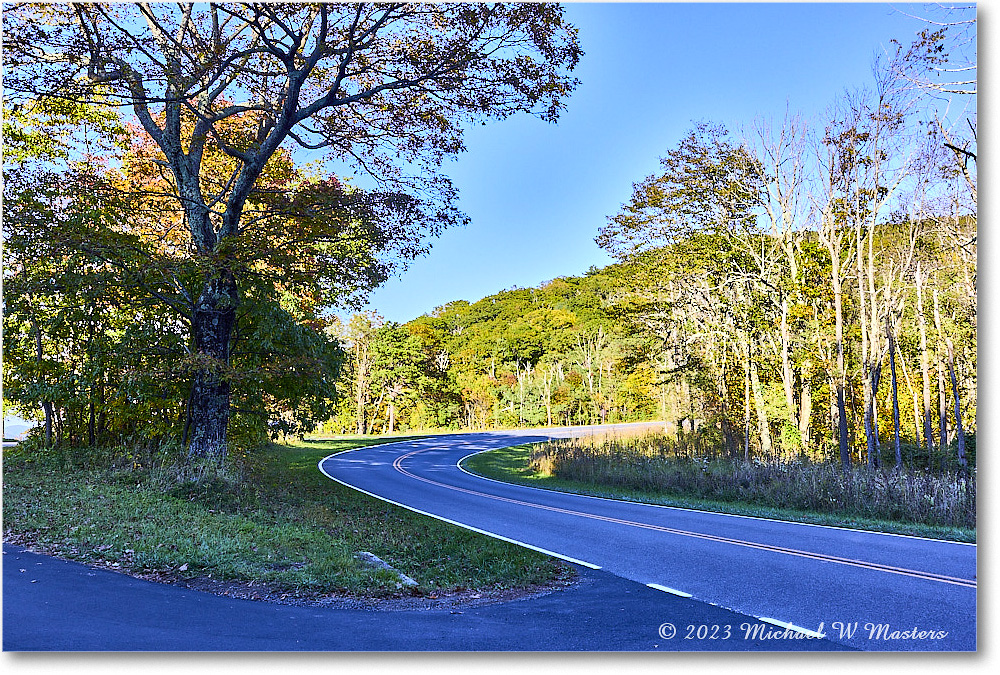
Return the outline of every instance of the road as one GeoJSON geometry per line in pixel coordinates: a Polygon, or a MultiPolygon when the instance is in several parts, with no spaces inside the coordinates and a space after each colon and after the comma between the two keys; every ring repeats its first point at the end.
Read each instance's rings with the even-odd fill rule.
{"type": "MultiPolygon", "coordinates": [[[[972,651],[976,649],[977,549],[974,545],[599,499],[501,483],[469,474],[457,466],[464,457],[479,452],[560,435],[590,433],[589,429],[460,434],[386,444],[333,455],[320,462],[319,469],[334,480],[405,508],[554,555],[590,569],[599,570],[698,605],[724,608],[761,621],[761,633],[789,625],[838,645],[861,650],[972,651]]],[[[695,623],[679,617],[674,622],[683,631],[695,623]]],[[[784,649],[777,637],[771,649],[784,649]]]]}
{"type": "Polygon", "coordinates": [[[3,650],[8,651],[559,651],[830,650],[841,646],[821,640],[796,640],[774,647],[775,641],[755,636],[748,640],[738,626],[748,618],[723,609],[666,594],[599,570],[581,569],[580,582],[570,588],[534,598],[477,607],[395,611],[294,606],[230,598],[144,580],[32,553],[6,543],[3,547],[3,650]],[[687,635],[682,620],[702,626],[732,626],[731,637],[687,635]],[[673,621],[682,631],[670,639],[661,638],[660,625],[673,621]]]}

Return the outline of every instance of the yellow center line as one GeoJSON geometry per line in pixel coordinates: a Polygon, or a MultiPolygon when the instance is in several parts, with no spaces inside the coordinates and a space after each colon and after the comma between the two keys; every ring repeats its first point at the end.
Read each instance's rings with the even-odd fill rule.
{"type": "Polygon", "coordinates": [[[402,461],[417,454],[428,451],[421,449],[403,455],[394,460],[393,467],[399,472],[413,479],[455,491],[508,503],[569,515],[694,538],[740,546],[817,560],[896,574],[972,588],[977,588],[976,580],[948,576],[935,573],[891,566],[878,563],[789,548],[780,546],[690,531],[610,517],[519,500],[463,488],[415,475],[402,467],[402,461]]]}

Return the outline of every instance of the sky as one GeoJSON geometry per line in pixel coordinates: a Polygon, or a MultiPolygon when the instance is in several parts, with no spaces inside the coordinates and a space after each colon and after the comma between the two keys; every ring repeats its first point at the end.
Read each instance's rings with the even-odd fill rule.
{"type": "MultiPolygon", "coordinates": [[[[460,192],[459,208],[471,218],[468,226],[450,230],[434,241],[432,251],[372,294],[367,308],[392,321],[406,322],[452,300],[474,301],[511,287],[531,287],[560,276],[580,275],[592,266],[605,266],[612,261],[593,241],[598,231],[632,195],[632,184],[657,171],[660,158],[698,121],[722,122],[732,130],[759,117],[781,119],[787,109],[808,117],[819,115],[844,89],[870,85],[873,55],[896,39],[907,45],[924,24],[908,15],[921,15],[919,5],[851,3],[837,4],[567,3],[566,16],[577,27],[584,55],[574,74],[581,82],[556,125],[525,115],[470,128],[466,137],[467,152],[443,167],[460,192]]],[[[22,422],[5,414],[5,424],[22,422]]]]}
{"type": "Polygon", "coordinates": [[[460,192],[459,208],[471,218],[468,226],[450,230],[434,241],[432,251],[372,294],[368,307],[391,321],[406,322],[452,300],[474,301],[511,287],[531,287],[560,276],[579,275],[590,267],[610,264],[611,258],[593,242],[598,231],[631,197],[633,183],[657,171],[660,159],[698,121],[722,122],[732,130],[759,117],[781,119],[787,108],[808,117],[818,115],[844,90],[870,84],[875,51],[890,48],[892,38],[908,45],[923,24],[903,13],[920,15],[919,6],[879,4],[778,4],[569,3],[566,16],[578,29],[584,55],[574,74],[581,82],[556,125],[524,115],[470,129],[466,137],[468,151],[444,168],[460,192]]]}

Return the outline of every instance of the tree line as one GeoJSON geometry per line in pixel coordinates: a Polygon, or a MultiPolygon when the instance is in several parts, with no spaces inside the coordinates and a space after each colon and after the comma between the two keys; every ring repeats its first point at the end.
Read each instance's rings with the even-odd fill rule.
{"type": "Polygon", "coordinates": [[[440,162],[462,149],[461,122],[529,111],[553,121],[576,83],[569,75],[581,50],[558,5],[446,6],[360,5],[126,7],[22,5],[10,17],[24,29],[11,44],[10,107],[4,110],[4,401],[40,418],[39,442],[46,445],[176,444],[192,456],[222,459],[228,446],[312,431],[362,433],[571,424],[662,419],[679,438],[692,435],[732,457],[799,455],[852,463],[966,467],[973,462],[976,419],[976,159],[975,60],[952,68],[975,22],[950,13],[875,65],[872,87],[846,92],[818,119],[755,120],[731,131],[718,123],[700,122],[662,156],[660,171],[636,182],[632,196],[596,235],[616,263],[526,289],[510,289],[476,302],[456,301],[400,325],[360,311],[341,322],[329,310],[362,307],[366,294],[427,249],[427,238],[464,219],[440,162]],[[361,190],[322,166],[299,166],[289,148],[325,147],[378,178],[376,189],[361,190]],[[409,177],[394,163],[401,148],[418,171],[409,177]],[[397,35],[419,36],[405,54],[390,46],[397,35]],[[133,12],[139,23],[122,22],[115,12],[133,12]]]}
{"type": "Polygon", "coordinates": [[[661,171],[635,183],[632,199],[602,228],[595,240],[619,261],[580,277],[560,278],[536,288],[508,290],[475,303],[453,302],[401,326],[358,314],[337,334],[353,347],[347,385],[356,393],[326,429],[361,431],[436,428],[479,428],[663,419],[675,434],[708,434],[720,452],[736,457],[803,455],[853,464],[967,468],[974,457],[977,340],[976,257],[976,132],[974,64],[947,81],[932,78],[945,69],[944,44],[957,51],[973,22],[948,13],[949,21],[873,65],[874,85],[843,93],[817,121],[789,113],[780,121],[754,120],[733,134],[720,124],[700,122],[661,158],[661,171]],[[367,360],[394,348],[406,370],[367,378],[367,360]]]}

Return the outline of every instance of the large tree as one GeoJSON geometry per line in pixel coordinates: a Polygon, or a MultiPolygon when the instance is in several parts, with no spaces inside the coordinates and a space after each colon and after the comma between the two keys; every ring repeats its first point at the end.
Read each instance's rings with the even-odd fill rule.
{"type": "MultiPolygon", "coordinates": [[[[444,159],[463,150],[463,125],[486,118],[500,119],[523,110],[554,121],[577,81],[569,76],[580,55],[575,29],[564,21],[561,6],[550,4],[270,4],[140,5],[77,4],[65,5],[23,4],[5,11],[6,88],[14,100],[54,97],[131,111],[154,143],[187,237],[185,255],[194,261],[201,280],[186,309],[196,352],[202,357],[191,395],[190,453],[197,456],[222,458],[225,454],[231,392],[228,370],[237,311],[247,271],[287,262],[287,256],[249,263],[240,252],[253,252],[260,222],[273,222],[275,203],[298,212],[311,210],[289,194],[272,201],[254,193],[269,161],[284,146],[326,150],[326,157],[347,163],[375,179],[378,191],[365,210],[382,222],[373,242],[404,260],[423,251],[423,238],[463,219],[454,206],[455,190],[439,169],[444,159]],[[227,173],[218,175],[219,165],[204,162],[213,146],[231,159],[227,173]]],[[[336,276],[338,264],[350,256],[350,246],[338,246],[315,272],[336,276]]]]}

